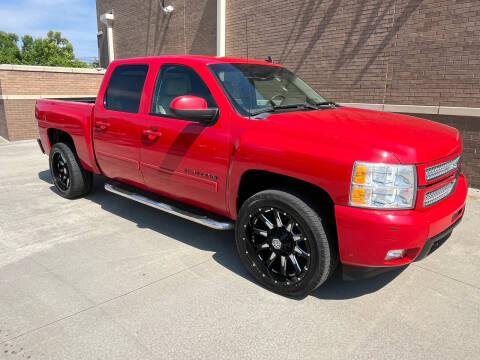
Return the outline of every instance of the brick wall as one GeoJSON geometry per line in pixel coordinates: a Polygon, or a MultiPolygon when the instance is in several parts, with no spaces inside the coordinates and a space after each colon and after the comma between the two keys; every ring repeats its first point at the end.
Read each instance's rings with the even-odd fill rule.
{"type": "Polygon", "coordinates": [[[3,137],[11,141],[38,138],[38,132],[35,117],[35,100],[25,99],[27,100],[21,100],[17,99],[15,100],[0,100],[3,103],[0,107],[0,112],[3,104],[5,118],[5,124],[6,134],[0,134],[3,137]]]}
{"type": "MultiPolygon", "coordinates": [[[[398,111],[382,104],[435,106],[431,114],[420,114],[417,116],[448,124],[460,130],[465,142],[465,169],[471,185],[480,187],[480,163],[478,155],[480,151],[480,117],[438,115],[444,107],[480,108],[480,1],[473,0],[226,0],[226,55],[264,59],[269,56],[297,73],[328,99],[343,103],[379,104],[388,111],[398,111]]],[[[166,4],[175,6],[175,11],[166,17],[160,10],[158,0],[97,0],[97,15],[113,9],[115,17],[113,28],[115,56],[120,58],[150,55],[181,53],[216,54],[216,0],[168,0],[166,4]]],[[[106,33],[104,25],[99,22],[99,29],[106,33]]],[[[474,109],[468,113],[480,113],[474,109]]]]}
{"type": "MultiPolygon", "coordinates": [[[[168,5],[174,6],[175,10],[169,15],[164,14],[159,5],[159,0],[134,1],[112,0],[97,0],[97,17],[113,9],[114,15],[113,33],[115,58],[137,57],[151,55],[180,54],[188,53],[196,54],[216,55],[216,0],[169,0],[168,5]]],[[[107,51],[106,38],[106,26],[98,20],[98,29],[104,33],[99,40],[100,44],[100,59],[107,59],[103,54],[107,51]]]]}
{"type": "Polygon", "coordinates": [[[464,164],[463,170],[466,175],[471,187],[480,188],[480,119],[476,117],[439,115],[419,114],[406,114],[435,121],[457,128],[460,132],[464,142],[463,162],[464,164]]]}
{"type": "Polygon", "coordinates": [[[43,71],[32,71],[29,66],[27,70],[23,69],[19,70],[4,70],[0,67],[0,78],[2,95],[24,95],[47,94],[55,95],[72,94],[96,94],[97,91],[103,77],[103,72],[94,73],[91,69],[89,73],[71,73],[43,71]]]}
{"type": "Polygon", "coordinates": [[[256,1],[252,0],[227,0],[226,39],[227,55],[247,57],[247,38],[248,42],[248,56],[256,58],[265,58],[269,56],[293,70],[328,98],[340,102],[375,103],[480,107],[480,88],[478,84],[480,73],[480,0],[308,0],[304,1],[284,0],[256,1]]]}
{"type": "MultiPolygon", "coordinates": [[[[308,0],[304,1],[284,0],[255,1],[251,0],[227,0],[226,39],[226,51],[228,55],[263,59],[269,56],[296,72],[326,98],[339,102],[381,104],[428,105],[480,108],[480,0],[308,0]]],[[[444,123],[459,129],[464,140],[464,170],[471,186],[480,187],[480,118],[429,114],[408,114],[444,123]]]]}
{"type": "Polygon", "coordinates": [[[95,96],[102,80],[104,71],[98,71],[91,69],[58,68],[11,65],[0,65],[0,136],[10,141],[35,138],[38,136],[36,121],[34,115],[35,102],[37,98],[45,97],[80,96],[90,95],[95,96]]]}
{"type": "MultiPolygon", "coordinates": [[[[264,59],[269,56],[293,70],[326,97],[337,102],[360,103],[480,107],[480,36],[480,0],[302,0],[226,0],[226,55],[264,59]]],[[[113,26],[115,58],[121,58],[151,55],[191,53],[210,55],[216,53],[216,0],[168,0],[166,4],[174,6],[175,10],[166,16],[160,8],[158,0],[97,0],[97,16],[113,9],[115,19],[113,26]]],[[[98,28],[104,34],[100,42],[100,55],[106,51],[106,26],[99,21],[98,28]]]]}
{"type": "Polygon", "coordinates": [[[2,99],[0,99],[0,137],[3,137],[4,139],[8,139],[8,130],[6,120],[5,111],[5,107],[4,100],[2,99]]]}

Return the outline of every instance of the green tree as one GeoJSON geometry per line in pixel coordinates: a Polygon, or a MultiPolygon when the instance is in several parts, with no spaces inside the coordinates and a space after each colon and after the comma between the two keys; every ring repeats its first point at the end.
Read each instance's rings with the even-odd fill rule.
{"type": "Polygon", "coordinates": [[[22,45],[20,49],[18,46],[18,35],[11,33],[0,32],[0,63],[39,65],[54,66],[77,67],[88,67],[88,64],[75,58],[72,44],[66,38],[62,37],[60,32],[56,32],[49,30],[46,38],[39,38],[35,39],[30,35],[24,35],[22,38],[22,45]]]}
{"type": "Polygon", "coordinates": [[[95,58],[90,65],[93,68],[100,68],[100,63],[98,58],[95,58]]]}
{"type": "Polygon", "coordinates": [[[18,35],[11,33],[7,33],[3,31],[0,31],[0,63],[15,64],[21,64],[21,54],[17,44],[18,40],[18,35]]]}
{"type": "Polygon", "coordinates": [[[47,34],[47,38],[40,38],[34,39],[29,35],[25,35],[21,38],[23,44],[21,53],[22,59],[22,63],[26,64],[37,65],[59,66],[88,67],[86,63],[75,59],[72,45],[66,38],[62,37],[60,32],[53,32],[51,29],[47,34]]]}

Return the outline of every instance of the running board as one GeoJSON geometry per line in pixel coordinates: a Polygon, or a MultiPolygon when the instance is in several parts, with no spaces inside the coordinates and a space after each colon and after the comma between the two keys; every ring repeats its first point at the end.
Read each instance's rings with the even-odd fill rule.
{"type": "Polygon", "coordinates": [[[234,223],[231,221],[223,221],[215,220],[204,215],[195,214],[195,213],[187,211],[166,203],[157,201],[147,197],[128,190],[124,189],[112,184],[106,183],[104,186],[105,190],[146,205],[191,221],[217,230],[230,230],[234,228],[234,223]]]}

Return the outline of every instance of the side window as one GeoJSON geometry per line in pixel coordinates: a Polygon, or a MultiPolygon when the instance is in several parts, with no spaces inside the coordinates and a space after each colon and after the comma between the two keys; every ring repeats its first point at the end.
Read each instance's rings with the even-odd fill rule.
{"type": "Polygon", "coordinates": [[[202,79],[192,68],[184,65],[173,64],[163,65],[160,70],[156,82],[155,89],[152,101],[151,113],[156,114],[174,117],[170,109],[170,104],[173,99],[182,95],[191,95],[201,97],[206,100],[208,107],[216,107],[216,104],[211,93],[202,79]]]}
{"type": "Polygon", "coordinates": [[[116,67],[110,79],[104,98],[104,105],[106,109],[133,113],[137,113],[139,108],[142,93],[145,80],[148,70],[148,65],[121,65],[116,67]]]}

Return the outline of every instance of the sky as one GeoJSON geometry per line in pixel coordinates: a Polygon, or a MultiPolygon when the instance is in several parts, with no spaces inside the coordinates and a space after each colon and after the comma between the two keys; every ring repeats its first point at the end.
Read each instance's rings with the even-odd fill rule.
{"type": "Polygon", "coordinates": [[[21,36],[28,33],[34,37],[45,37],[48,30],[60,31],[63,37],[65,37],[73,44],[75,56],[80,59],[87,58],[98,57],[96,13],[95,0],[0,0],[0,30],[8,32],[13,32],[21,36]]]}

